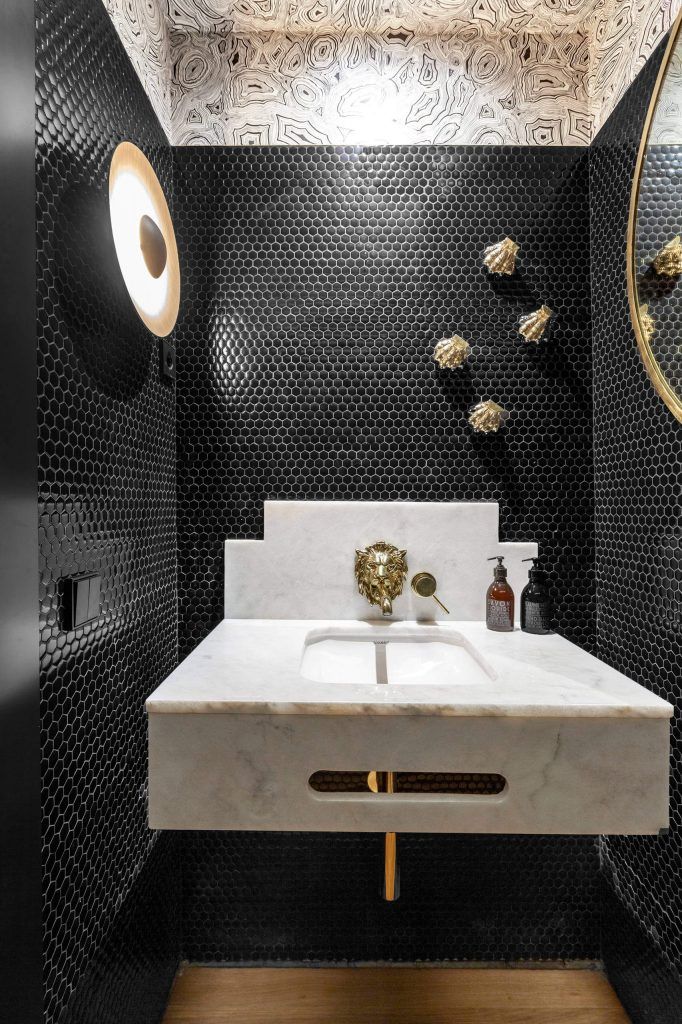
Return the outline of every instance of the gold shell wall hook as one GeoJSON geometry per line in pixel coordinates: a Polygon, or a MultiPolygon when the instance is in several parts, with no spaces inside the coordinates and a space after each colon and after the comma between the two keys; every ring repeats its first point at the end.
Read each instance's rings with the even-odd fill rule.
{"type": "Polygon", "coordinates": [[[455,335],[450,338],[443,339],[436,344],[433,354],[434,361],[442,368],[454,369],[462,365],[466,360],[470,353],[470,346],[464,339],[457,335],[455,335]]]}
{"type": "Polygon", "coordinates": [[[510,238],[508,236],[500,242],[495,243],[487,247],[484,252],[483,262],[490,272],[500,274],[510,275],[514,273],[515,268],[516,256],[519,250],[519,245],[510,238]]]}
{"type": "Polygon", "coordinates": [[[676,277],[682,275],[682,238],[678,235],[664,246],[650,264],[658,275],[670,277],[676,277]]]}
{"type": "Polygon", "coordinates": [[[656,329],[655,320],[649,311],[648,304],[645,304],[639,307],[639,317],[641,329],[645,339],[648,343],[650,341],[656,329]]]}
{"type": "Polygon", "coordinates": [[[552,316],[553,312],[549,307],[543,304],[539,309],[529,314],[522,317],[519,322],[519,333],[528,341],[532,341],[537,343],[544,333],[552,316]]]}
{"type": "Polygon", "coordinates": [[[484,433],[497,432],[508,418],[510,414],[503,407],[491,400],[485,400],[480,402],[472,409],[468,418],[469,422],[475,431],[484,433]]]}

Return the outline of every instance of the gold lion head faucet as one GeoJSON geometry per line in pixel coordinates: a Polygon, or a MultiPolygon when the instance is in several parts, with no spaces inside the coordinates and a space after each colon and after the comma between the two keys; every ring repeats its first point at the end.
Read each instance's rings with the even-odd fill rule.
{"type": "Polygon", "coordinates": [[[383,615],[391,615],[393,600],[402,593],[403,585],[408,569],[405,551],[383,541],[379,541],[362,550],[356,550],[355,563],[355,572],[359,593],[368,600],[371,605],[380,606],[383,615]]]}

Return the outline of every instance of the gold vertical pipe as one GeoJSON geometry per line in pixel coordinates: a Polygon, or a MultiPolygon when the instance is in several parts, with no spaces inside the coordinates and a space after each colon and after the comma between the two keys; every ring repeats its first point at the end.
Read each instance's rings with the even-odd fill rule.
{"type": "MultiPolygon", "coordinates": [[[[397,867],[397,836],[395,832],[389,832],[385,834],[385,873],[384,896],[387,901],[395,901],[397,897],[396,887],[397,867]]],[[[394,793],[395,781],[395,773],[391,771],[386,773],[386,793],[394,793]]]]}
{"type": "MultiPolygon", "coordinates": [[[[394,901],[398,898],[397,887],[397,833],[388,831],[385,835],[384,866],[384,898],[388,901],[394,901]]],[[[372,771],[368,773],[367,784],[371,792],[378,793],[382,792],[389,793],[395,793],[395,772],[372,771]]]]}
{"type": "Polygon", "coordinates": [[[393,901],[397,898],[396,893],[397,846],[397,838],[395,832],[390,832],[385,834],[385,885],[384,898],[388,901],[393,901]]]}

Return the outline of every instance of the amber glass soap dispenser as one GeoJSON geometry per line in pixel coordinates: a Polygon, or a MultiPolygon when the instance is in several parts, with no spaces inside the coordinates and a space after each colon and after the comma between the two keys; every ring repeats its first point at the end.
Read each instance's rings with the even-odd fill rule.
{"type": "Polygon", "coordinates": [[[514,625],[514,593],[507,580],[507,570],[504,564],[504,556],[493,556],[489,561],[497,560],[498,564],[494,569],[494,578],[486,593],[486,624],[488,629],[495,631],[513,631],[514,625]]]}

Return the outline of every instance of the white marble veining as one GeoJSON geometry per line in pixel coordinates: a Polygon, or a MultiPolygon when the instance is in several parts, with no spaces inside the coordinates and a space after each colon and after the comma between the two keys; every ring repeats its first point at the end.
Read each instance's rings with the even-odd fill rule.
{"type": "Polygon", "coordinates": [[[560,637],[491,633],[482,623],[458,622],[453,624],[227,620],[220,624],[149,698],[150,824],[154,828],[472,832],[556,834],[650,834],[668,825],[669,704],[560,637]],[[382,641],[421,630],[429,636],[453,637],[475,654],[477,672],[454,672],[449,683],[380,684],[354,681],[321,682],[304,677],[302,661],[307,640],[320,634],[337,637],[348,631],[382,641]],[[317,770],[495,772],[507,778],[506,789],[497,796],[322,794],[313,791],[307,780],[317,770]]]}
{"type": "Polygon", "coordinates": [[[537,834],[651,834],[668,825],[668,719],[466,717],[265,715],[151,714],[150,719],[150,826],[165,829],[216,829],[334,831],[384,831],[537,834]],[[307,781],[316,770],[373,770],[436,772],[492,772],[504,775],[507,785],[499,795],[368,794],[315,792],[307,781]]]}
{"type": "Polygon", "coordinates": [[[535,544],[499,544],[497,504],[266,502],[265,540],[226,542],[226,607],[228,615],[148,699],[150,827],[165,829],[351,830],[555,834],[652,834],[668,824],[669,704],[558,635],[488,632],[483,621],[485,592],[492,574],[486,556],[505,553],[517,599],[527,576],[520,559],[536,554],[535,544]],[[354,550],[381,538],[407,549],[409,573],[430,570],[438,578],[440,596],[454,612],[450,622],[433,601],[419,599],[408,590],[394,602],[394,618],[381,618],[357,593],[353,574],[354,550]],[[502,774],[507,782],[498,795],[319,793],[308,782],[317,771],[475,772],[502,774]]]}
{"type": "Polygon", "coordinates": [[[394,601],[393,619],[450,619],[433,601],[415,596],[408,582],[417,571],[431,571],[438,579],[438,595],[452,613],[451,618],[459,620],[481,620],[485,614],[485,593],[492,579],[492,566],[487,557],[504,554],[516,600],[517,621],[520,592],[527,581],[527,567],[521,561],[537,554],[537,544],[499,542],[499,505],[495,502],[428,502],[265,501],[264,506],[264,540],[226,540],[225,545],[225,617],[230,618],[310,619],[371,619],[378,614],[357,591],[353,573],[355,550],[383,539],[407,551],[408,575],[403,594],[394,601]]]}
{"type": "MultiPolygon", "coordinates": [[[[558,635],[535,636],[521,632],[497,633],[487,630],[484,623],[467,621],[445,623],[357,622],[353,628],[368,637],[399,635],[407,626],[446,637],[455,632],[464,638],[495,674],[483,682],[464,681],[451,686],[421,684],[385,685],[348,681],[347,685],[319,682],[303,677],[301,666],[307,636],[322,625],[317,621],[266,620],[223,620],[149,697],[146,709],[152,714],[226,714],[471,716],[668,718],[673,710],[668,703],[558,635]]],[[[323,629],[344,629],[348,621],[325,622],[323,629]]]]}

